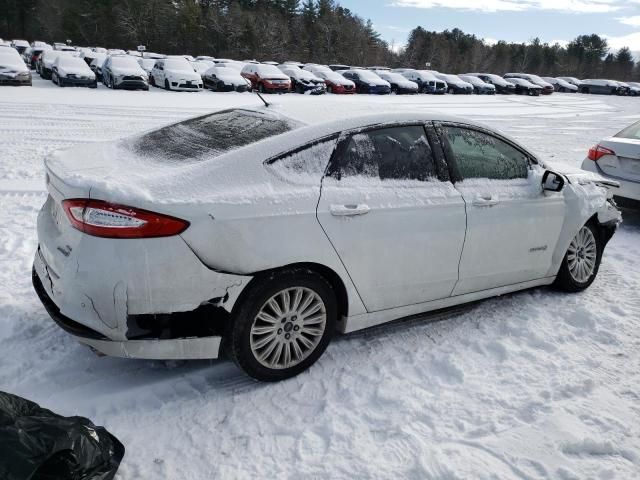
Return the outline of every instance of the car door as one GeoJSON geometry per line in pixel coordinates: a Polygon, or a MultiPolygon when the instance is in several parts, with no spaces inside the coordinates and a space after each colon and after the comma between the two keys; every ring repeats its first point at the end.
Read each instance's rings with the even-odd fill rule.
{"type": "Polygon", "coordinates": [[[164,74],[164,62],[160,61],[158,61],[155,65],[153,70],[154,74],[154,80],[157,86],[164,86],[165,75],[164,74]]]}
{"type": "Polygon", "coordinates": [[[460,124],[441,123],[435,124],[448,160],[454,169],[455,187],[462,195],[466,205],[467,223],[466,237],[459,269],[459,280],[452,294],[457,295],[525,282],[550,276],[552,256],[561,232],[566,210],[562,192],[546,192],[542,190],[541,181],[544,170],[536,161],[534,157],[507,140],[489,131],[460,124]]]}
{"type": "Polygon", "coordinates": [[[432,131],[429,140],[423,124],[378,126],[344,135],[333,154],[327,173],[323,179],[320,198],[317,209],[317,218],[353,281],[366,308],[370,312],[425,302],[450,296],[458,277],[458,266],[465,235],[465,211],[462,197],[449,180],[442,151],[432,131]]]}
{"type": "Polygon", "coordinates": [[[107,58],[103,65],[102,69],[102,73],[103,79],[109,78],[111,82],[112,81],[111,62],[111,57],[107,58]]]}

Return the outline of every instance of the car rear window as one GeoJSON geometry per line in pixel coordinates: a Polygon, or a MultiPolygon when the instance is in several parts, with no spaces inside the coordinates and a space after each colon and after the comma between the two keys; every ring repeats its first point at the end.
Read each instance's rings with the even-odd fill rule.
{"type": "Polygon", "coordinates": [[[640,140],[640,122],[637,122],[626,128],[614,135],[614,137],[631,139],[640,140]]]}
{"type": "Polygon", "coordinates": [[[143,135],[134,140],[132,147],[136,153],[167,162],[185,162],[201,160],[219,156],[230,151],[291,130],[295,126],[285,119],[247,110],[235,109],[218,112],[191,119],[156,130],[143,135]]]}

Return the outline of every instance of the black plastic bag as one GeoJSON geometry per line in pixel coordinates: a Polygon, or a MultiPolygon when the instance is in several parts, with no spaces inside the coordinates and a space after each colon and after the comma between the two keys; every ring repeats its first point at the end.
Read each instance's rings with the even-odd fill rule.
{"type": "Polygon", "coordinates": [[[8,393],[0,392],[0,480],[112,480],[124,455],[124,446],[104,428],[95,426],[91,421],[82,417],[63,417],[41,407],[36,403],[8,393]]]}

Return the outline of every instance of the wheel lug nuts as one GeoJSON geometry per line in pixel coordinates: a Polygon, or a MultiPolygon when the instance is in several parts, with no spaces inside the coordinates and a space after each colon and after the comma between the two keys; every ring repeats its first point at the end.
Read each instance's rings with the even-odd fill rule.
{"type": "Polygon", "coordinates": [[[297,319],[297,315],[296,317],[295,315],[291,317],[291,321],[296,321],[297,319]]]}
{"type": "Polygon", "coordinates": [[[283,330],[282,329],[278,329],[277,333],[280,334],[282,334],[283,330]]]}
{"type": "Polygon", "coordinates": [[[294,331],[298,331],[299,330],[299,326],[297,325],[296,325],[293,327],[294,331]]]}
{"type": "Polygon", "coordinates": [[[289,340],[291,335],[289,334],[291,333],[286,333],[285,335],[285,339],[289,340]]]}

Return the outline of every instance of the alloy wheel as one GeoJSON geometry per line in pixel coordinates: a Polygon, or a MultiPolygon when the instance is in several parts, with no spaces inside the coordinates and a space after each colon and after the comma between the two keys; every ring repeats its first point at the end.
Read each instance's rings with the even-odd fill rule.
{"type": "Polygon", "coordinates": [[[569,246],[567,254],[567,263],[569,268],[569,272],[574,280],[579,283],[584,283],[588,281],[595,271],[597,263],[597,247],[596,240],[592,232],[588,227],[583,226],[574,238],[569,246]]]}
{"type": "Polygon", "coordinates": [[[253,356],[264,367],[281,370],[293,367],[299,364],[304,360],[316,349],[322,338],[325,331],[327,320],[327,314],[325,305],[321,297],[313,290],[303,287],[293,287],[281,290],[266,301],[260,309],[253,321],[250,332],[250,345],[253,356]]]}

